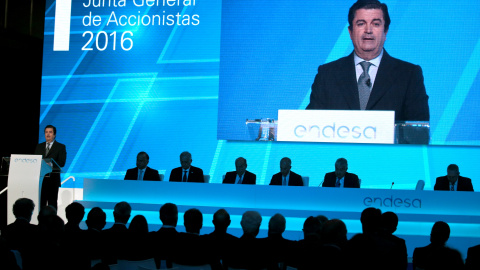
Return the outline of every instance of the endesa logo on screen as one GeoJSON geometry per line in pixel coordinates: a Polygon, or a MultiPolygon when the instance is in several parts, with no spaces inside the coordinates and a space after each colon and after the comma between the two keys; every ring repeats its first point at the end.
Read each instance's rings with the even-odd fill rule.
{"type": "Polygon", "coordinates": [[[366,143],[394,144],[394,111],[363,111],[341,110],[278,110],[278,122],[277,137],[278,141],[320,142],[366,143]]]}

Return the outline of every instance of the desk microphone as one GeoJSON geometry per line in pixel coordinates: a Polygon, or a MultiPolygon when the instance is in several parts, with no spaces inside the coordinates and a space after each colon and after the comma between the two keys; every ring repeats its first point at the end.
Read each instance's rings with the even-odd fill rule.
{"type": "Polygon", "coordinates": [[[392,182],[391,186],[391,190],[393,188],[394,182],[392,182]]]}
{"type": "Polygon", "coordinates": [[[319,187],[323,184],[324,180],[319,184],[318,188],[319,187]]]}
{"type": "Polygon", "coordinates": [[[371,82],[370,78],[366,81],[366,85],[369,87],[371,87],[371,82]]]}

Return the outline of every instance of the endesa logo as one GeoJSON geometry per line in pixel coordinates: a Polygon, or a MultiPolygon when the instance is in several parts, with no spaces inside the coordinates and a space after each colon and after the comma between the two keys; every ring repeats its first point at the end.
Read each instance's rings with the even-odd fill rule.
{"type": "Polygon", "coordinates": [[[365,206],[372,207],[370,206],[383,207],[391,207],[420,208],[422,207],[422,203],[421,199],[415,198],[416,199],[407,198],[401,199],[403,198],[396,198],[392,196],[390,197],[383,198],[379,197],[368,197],[364,198],[363,202],[365,206]]]}
{"type": "Polygon", "coordinates": [[[315,125],[306,126],[302,125],[297,125],[294,129],[294,133],[297,138],[302,138],[306,136],[310,137],[325,138],[358,139],[376,139],[377,135],[377,128],[373,126],[359,127],[361,126],[352,126],[342,125],[338,126],[335,122],[331,125],[327,125],[323,126],[315,125]]]}
{"type": "Polygon", "coordinates": [[[15,158],[14,162],[29,163],[37,163],[37,160],[35,159],[19,158],[15,158]]]}

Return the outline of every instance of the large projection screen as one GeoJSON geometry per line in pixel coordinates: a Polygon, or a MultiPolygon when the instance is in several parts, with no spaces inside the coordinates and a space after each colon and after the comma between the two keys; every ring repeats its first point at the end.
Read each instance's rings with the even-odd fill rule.
{"type": "Polygon", "coordinates": [[[320,185],[326,172],[334,171],[334,161],[341,156],[348,160],[350,172],[357,173],[362,180],[362,188],[389,188],[414,189],[418,180],[426,180],[425,189],[433,189],[435,178],[446,174],[446,168],[451,162],[459,165],[461,175],[473,178],[474,189],[480,188],[476,180],[480,174],[479,165],[480,125],[478,104],[480,100],[480,32],[476,30],[480,24],[480,1],[458,1],[440,4],[436,1],[383,1],[388,5],[392,21],[385,45],[389,55],[422,66],[430,109],[430,145],[405,145],[263,142],[247,141],[245,137],[245,119],[276,118],[279,109],[304,109],[309,101],[310,89],[318,66],[350,54],[353,48],[348,32],[347,12],[353,1],[297,1],[289,0],[269,1],[201,0],[197,1],[101,0],[47,0],[45,26],[40,125],[39,135],[42,141],[44,126],[51,124],[57,127],[57,141],[66,144],[68,155],[63,177],[75,176],[77,187],[82,187],[82,178],[123,179],[126,169],[134,167],[137,153],[145,150],[150,156],[149,166],[159,170],[168,179],[171,169],[180,166],[179,155],[184,150],[193,154],[193,165],[202,168],[211,178],[210,183],[221,183],[223,173],[234,170],[234,160],[241,155],[248,160],[248,170],[257,174],[257,184],[268,184],[273,174],[278,172],[280,158],[287,156],[292,159],[292,170],[310,178],[310,186],[320,185]]]}

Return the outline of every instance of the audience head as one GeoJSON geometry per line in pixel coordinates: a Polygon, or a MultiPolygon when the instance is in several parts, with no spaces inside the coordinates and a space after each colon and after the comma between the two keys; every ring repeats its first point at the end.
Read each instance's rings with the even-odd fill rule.
{"type": "Polygon", "coordinates": [[[149,162],[149,156],[146,152],[142,151],[137,154],[136,164],[137,168],[142,170],[146,168],[149,162]]]}
{"type": "Polygon", "coordinates": [[[347,229],[345,224],[342,220],[338,219],[327,220],[323,225],[322,228],[321,238],[324,244],[331,244],[336,245],[340,247],[344,245],[347,241],[347,229]]]}
{"type": "Polygon", "coordinates": [[[59,243],[65,230],[64,222],[61,218],[56,215],[49,215],[43,217],[41,222],[39,224],[39,229],[41,234],[44,238],[43,239],[53,242],[59,243]]]}
{"type": "Polygon", "coordinates": [[[382,227],[387,233],[392,234],[396,231],[398,224],[398,216],[393,212],[386,212],[381,215],[381,221],[382,227]]]}
{"type": "Polygon", "coordinates": [[[57,215],[57,211],[54,206],[48,205],[41,208],[37,217],[37,219],[40,225],[47,217],[48,217],[57,215]]]}
{"type": "Polygon", "coordinates": [[[291,159],[287,157],[285,157],[281,159],[280,164],[280,171],[282,175],[282,176],[286,176],[290,173],[291,167],[291,159]]]}
{"type": "Polygon", "coordinates": [[[326,216],[322,215],[318,215],[314,218],[317,218],[320,222],[321,226],[323,226],[323,224],[329,220],[326,216]]]}
{"type": "Polygon", "coordinates": [[[131,221],[128,229],[130,232],[137,233],[148,233],[149,229],[148,228],[148,224],[146,218],[142,215],[137,215],[133,217],[131,221]]]}
{"type": "Polygon", "coordinates": [[[90,211],[87,216],[86,224],[89,229],[94,229],[100,231],[103,229],[106,224],[106,213],[99,207],[95,207],[90,210],[90,211]]]}
{"type": "Polygon", "coordinates": [[[313,236],[320,237],[321,230],[322,226],[322,224],[318,218],[311,216],[304,221],[303,228],[304,238],[306,238],[308,236],[313,236]]]}
{"type": "Polygon", "coordinates": [[[16,200],[13,206],[13,213],[16,218],[21,218],[26,220],[29,222],[31,221],[31,217],[32,217],[35,206],[34,202],[30,199],[26,198],[21,198],[16,200]]]}
{"type": "Polygon", "coordinates": [[[283,234],[286,228],[286,220],[284,216],[278,213],[277,213],[270,218],[268,226],[268,233],[269,235],[274,234],[283,234]]]}
{"type": "Polygon", "coordinates": [[[460,173],[459,172],[459,167],[455,164],[450,164],[447,168],[447,178],[450,183],[455,183],[457,180],[460,173]]]}
{"type": "Polygon", "coordinates": [[[65,212],[66,216],[68,222],[74,224],[78,224],[83,220],[85,213],[85,209],[83,205],[77,202],[73,202],[65,208],[65,212]]]}
{"type": "Polygon", "coordinates": [[[114,212],[113,213],[115,222],[126,224],[128,223],[128,221],[130,218],[132,208],[131,208],[130,204],[124,201],[117,203],[114,208],[114,212]]]}
{"type": "Polygon", "coordinates": [[[191,208],[184,213],[184,224],[186,231],[186,232],[191,233],[199,234],[201,229],[203,225],[203,216],[199,209],[193,208],[191,208]]]}
{"type": "Polygon", "coordinates": [[[335,163],[335,174],[338,179],[340,179],[344,177],[348,169],[348,164],[346,159],[344,158],[339,158],[335,163]]]}
{"type": "Polygon", "coordinates": [[[364,209],[361,215],[361,220],[363,233],[374,233],[378,232],[381,225],[381,210],[376,208],[371,207],[369,208],[364,209]]]}
{"type": "Polygon", "coordinates": [[[160,209],[159,211],[160,215],[160,219],[164,225],[176,227],[178,220],[178,210],[176,205],[172,203],[165,203],[160,209]]]}
{"type": "Polygon", "coordinates": [[[214,214],[212,223],[214,224],[215,230],[224,231],[225,233],[227,229],[231,222],[229,213],[224,209],[218,209],[214,214]]]}
{"type": "Polygon", "coordinates": [[[189,169],[191,165],[192,161],[192,156],[189,152],[185,151],[180,154],[180,159],[181,167],[185,170],[189,169]]]}
{"type": "Polygon", "coordinates": [[[445,245],[445,244],[449,238],[450,234],[450,229],[449,225],[445,222],[441,221],[438,221],[433,225],[430,236],[430,240],[432,244],[439,245],[445,245]]]}
{"type": "Polygon", "coordinates": [[[261,215],[256,211],[246,211],[242,216],[241,222],[241,226],[245,235],[256,237],[258,235],[262,219],[261,215]]]}

